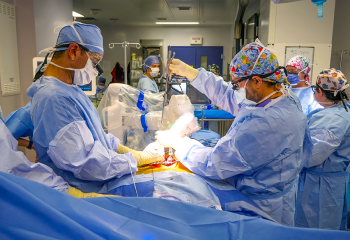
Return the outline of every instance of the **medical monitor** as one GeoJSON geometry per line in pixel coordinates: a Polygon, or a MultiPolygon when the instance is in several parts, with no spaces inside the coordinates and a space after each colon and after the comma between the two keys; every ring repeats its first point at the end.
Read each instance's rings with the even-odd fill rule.
{"type": "MultiPolygon", "coordinates": [[[[95,79],[91,81],[91,83],[80,87],[84,92],[87,96],[94,95],[96,94],[96,79],[95,79]]],[[[38,66],[43,62],[44,62],[45,58],[43,57],[37,57],[33,58],[33,79],[35,75],[35,71],[38,66]]]]}
{"type": "Polygon", "coordinates": [[[43,57],[37,57],[33,58],[33,79],[35,76],[35,72],[37,67],[43,62],[44,62],[45,58],[43,57]]]}
{"type": "MultiPolygon", "coordinates": [[[[172,86],[172,95],[177,95],[182,93],[180,92],[182,92],[188,96],[192,104],[209,104],[210,102],[209,98],[204,94],[200,92],[194,87],[190,84],[190,81],[186,79],[179,83],[172,86]]],[[[181,79],[175,79],[178,81],[181,79]]]]}
{"type": "Polygon", "coordinates": [[[209,98],[204,94],[199,91],[193,86],[190,83],[190,81],[186,81],[186,95],[189,97],[192,104],[209,104],[210,102],[209,98]]]}

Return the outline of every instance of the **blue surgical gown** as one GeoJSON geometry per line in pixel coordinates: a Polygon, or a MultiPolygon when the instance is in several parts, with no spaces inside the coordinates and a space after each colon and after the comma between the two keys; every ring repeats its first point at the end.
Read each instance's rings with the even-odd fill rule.
{"type": "Polygon", "coordinates": [[[32,140],[33,132],[34,127],[33,126],[30,114],[30,102],[28,102],[28,104],[24,107],[20,108],[14,112],[10,113],[4,121],[7,127],[15,139],[17,139],[21,137],[29,137],[30,140],[32,140]]]}
{"type": "Polygon", "coordinates": [[[157,85],[155,81],[150,79],[150,78],[144,75],[142,75],[139,80],[137,88],[142,91],[144,91],[154,93],[159,93],[159,90],[157,85]]]}
{"type": "Polygon", "coordinates": [[[308,160],[305,167],[300,174],[299,186],[297,198],[295,225],[299,227],[321,228],[326,229],[345,230],[347,209],[346,194],[350,169],[350,112],[346,112],[342,104],[315,110],[307,115],[312,141],[314,146],[312,155],[308,160]]]}
{"type": "Polygon", "coordinates": [[[299,98],[304,114],[306,115],[312,111],[319,108],[323,108],[314,98],[314,94],[310,86],[309,87],[301,88],[292,88],[292,90],[297,97],[299,98]]]}
{"type": "Polygon", "coordinates": [[[78,86],[66,84],[53,77],[42,77],[30,86],[27,91],[27,95],[31,100],[31,116],[34,127],[34,131],[33,140],[39,161],[49,166],[68,183],[72,186],[79,189],[84,192],[98,192],[107,181],[116,177],[120,177],[126,174],[137,171],[137,165],[136,161],[131,153],[121,154],[116,153],[119,144],[119,140],[111,134],[105,134],[102,128],[96,109],[87,96],[78,86]]]}
{"type": "Polygon", "coordinates": [[[175,149],[177,158],[187,167],[194,172],[202,176],[214,179],[225,179],[253,201],[272,218],[278,222],[288,226],[294,226],[294,220],[297,180],[298,175],[311,153],[312,146],[306,118],[301,109],[299,101],[295,95],[287,90],[286,94],[275,99],[264,107],[245,106],[239,109],[236,102],[232,88],[221,78],[201,68],[198,76],[191,84],[205,94],[219,107],[229,112],[236,117],[229,131],[217,144],[214,148],[206,147],[191,139],[183,139],[175,149]]]}
{"type": "Polygon", "coordinates": [[[61,177],[57,176],[53,170],[47,166],[41,163],[31,163],[25,156],[22,152],[17,151],[18,142],[12,135],[12,134],[1,119],[0,120],[0,171],[25,178],[34,181],[38,182],[57,190],[63,192],[68,193],[68,185],[61,177]]]}

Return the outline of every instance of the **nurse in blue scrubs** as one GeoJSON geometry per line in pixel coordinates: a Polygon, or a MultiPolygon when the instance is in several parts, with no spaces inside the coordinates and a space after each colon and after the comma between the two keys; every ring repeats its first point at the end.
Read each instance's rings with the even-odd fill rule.
{"type": "Polygon", "coordinates": [[[144,91],[152,93],[159,93],[159,90],[157,85],[154,79],[156,77],[159,75],[159,71],[160,63],[157,57],[155,56],[150,56],[145,59],[145,62],[143,67],[144,73],[139,80],[137,88],[142,91],[144,91]]]}
{"type": "Polygon", "coordinates": [[[292,58],[286,63],[286,68],[288,72],[287,81],[291,84],[293,93],[299,98],[301,103],[304,114],[306,115],[312,111],[319,108],[323,108],[314,98],[313,92],[310,86],[311,82],[309,75],[310,70],[311,70],[310,66],[309,59],[299,55],[292,58]]]}

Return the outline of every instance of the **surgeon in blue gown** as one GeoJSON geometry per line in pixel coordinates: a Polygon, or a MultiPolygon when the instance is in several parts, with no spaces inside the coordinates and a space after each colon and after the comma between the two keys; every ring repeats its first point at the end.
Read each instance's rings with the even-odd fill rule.
{"type": "Polygon", "coordinates": [[[20,146],[25,147],[29,149],[34,149],[34,146],[32,140],[33,132],[33,128],[34,128],[31,120],[30,111],[30,102],[28,102],[26,106],[19,109],[9,114],[4,121],[7,127],[15,139],[17,139],[19,147],[20,146]],[[29,137],[29,141],[25,139],[22,139],[25,137],[29,137]]]}
{"type": "Polygon", "coordinates": [[[312,147],[306,117],[303,113],[298,98],[280,84],[286,82],[285,72],[280,70],[276,56],[267,49],[258,41],[247,45],[232,59],[230,70],[235,90],[221,78],[203,69],[196,70],[179,60],[174,60],[170,66],[171,71],[188,78],[193,86],[206,95],[219,107],[231,113],[236,117],[228,133],[217,144],[214,148],[206,147],[195,140],[178,136],[170,131],[157,132],[157,140],[163,145],[175,148],[177,158],[188,168],[197,174],[208,178],[226,180],[253,201],[272,218],[278,222],[288,226],[294,226],[294,217],[298,175],[311,153],[312,147]],[[239,109],[237,98],[242,100],[242,96],[256,104],[244,105],[239,109]]]}
{"type": "Polygon", "coordinates": [[[348,100],[345,90],[349,85],[343,73],[335,69],[325,69],[318,75],[316,86],[313,86],[315,93],[315,99],[325,108],[314,110],[307,115],[313,146],[312,156],[307,161],[305,166],[300,175],[296,209],[295,225],[299,227],[321,228],[325,229],[342,230],[346,230],[346,217],[347,211],[346,195],[350,169],[350,116],[348,100]]]}
{"type": "Polygon", "coordinates": [[[159,160],[156,147],[148,146],[144,151],[132,151],[119,144],[119,139],[110,134],[105,134],[102,128],[100,120],[94,106],[86,95],[78,86],[89,84],[94,79],[102,72],[99,64],[103,55],[103,39],[99,28],[93,25],[75,22],[62,28],[59,33],[56,46],[46,49],[52,57],[51,61],[43,67],[44,75],[31,85],[26,92],[31,101],[31,118],[34,126],[33,137],[34,144],[40,162],[47,165],[72,186],[84,192],[99,192],[104,184],[110,180],[137,171],[137,165],[159,160]]]}
{"type": "Polygon", "coordinates": [[[293,93],[299,98],[304,114],[306,115],[312,111],[319,108],[323,108],[314,98],[312,89],[311,88],[311,80],[309,76],[309,73],[311,69],[309,59],[306,58],[300,55],[296,55],[287,62],[286,67],[288,74],[287,80],[290,84],[292,88],[293,93]]]}
{"type": "Polygon", "coordinates": [[[159,90],[157,85],[154,79],[156,77],[159,75],[159,70],[160,64],[159,59],[155,56],[151,55],[145,59],[145,62],[143,66],[144,74],[140,77],[137,88],[142,91],[144,91],[152,93],[159,93],[159,90]]]}

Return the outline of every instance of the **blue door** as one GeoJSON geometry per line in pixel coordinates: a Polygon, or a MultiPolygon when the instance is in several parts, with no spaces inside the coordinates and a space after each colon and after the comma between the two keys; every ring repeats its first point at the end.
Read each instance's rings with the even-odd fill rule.
{"type": "Polygon", "coordinates": [[[193,66],[195,68],[205,67],[205,68],[209,65],[215,64],[219,66],[220,68],[220,74],[222,77],[222,73],[223,59],[222,61],[223,47],[221,46],[171,46],[171,50],[176,53],[175,58],[179,59],[184,62],[188,64],[193,66]]]}
{"type": "Polygon", "coordinates": [[[186,46],[180,47],[182,46],[174,47],[172,45],[171,50],[173,52],[175,52],[175,58],[180,60],[188,64],[188,65],[192,65],[193,67],[197,66],[195,65],[196,61],[196,48],[193,46],[186,46]]]}
{"type": "Polygon", "coordinates": [[[196,52],[196,63],[195,68],[198,68],[214,64],[218,65],[220,69],[220,76],[222,76],[222,70],[223,60],[222,62],[223,47],[217,46],[219,47],[197,47],[196,52]]]}

